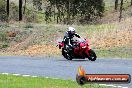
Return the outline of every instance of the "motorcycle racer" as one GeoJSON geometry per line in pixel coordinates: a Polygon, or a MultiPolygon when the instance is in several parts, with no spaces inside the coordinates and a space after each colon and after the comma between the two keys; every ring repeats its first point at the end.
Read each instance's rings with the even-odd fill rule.
{"type": "Polygon", "coordinates": [[[83,59],[87,58],[92,61],[95,61],[97,57],[95,51],[90,48],[89,44],[89,40],[81,37],[75,32],[75,28],[71,27],[69,27],[67,32],[66,32],[64,37],[62,41],[60,42],[58,42],[59,49],[62,49],[62,52],[61,50],[63,57],[64,55],[64,58],[68,60],[77,59],[83,59]],[[78,37],[79,38],[74,38],[74,36],[78,37]]]}
{"type": "Polygon", "coordinates": [[[71,27],[69,27],[67,32],[65,34],[63,40],[64,43],[68,45],[72,46],[72,40],[75,35],[77,37],[80,38],[80,35],[77,34],[75,30],[75,28],[71,27]]]}
{"type": "Polygon", "coordinates": [[[71,52],[73,49],[73,37],[75,36],[79,38],[80,38],[80,35],[77,34],[75,30],[75,28],[71,27],[69,27],[67,32],[65,34],[63,40],[65,50],[66,48],[66,44],[71,52]]]}

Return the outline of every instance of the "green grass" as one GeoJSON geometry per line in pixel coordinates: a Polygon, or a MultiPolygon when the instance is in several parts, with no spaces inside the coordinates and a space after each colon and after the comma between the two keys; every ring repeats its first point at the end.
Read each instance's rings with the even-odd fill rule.
{"type": "Polygon", "coordinates": [[[119,47],[117,48],[113,48],[109,50],[96,50],[96,53],[98,57],[106,57],[119,58],[132,58],[132,51],[131,53],[132,49],[131,47],[119,47]]]}
{"type": "Polygon", "coordinates": [[[75,81],[69,80],[56,79],[48,78],[43,78],[39,77],[35,78],[27,77],[16,76],[10,75],[6,76],[8,75],[0,75],[0,88],[107,88],[103,86],[99,86],[98,84],[87,84],[83,86],[79,86],[75,81]]]}

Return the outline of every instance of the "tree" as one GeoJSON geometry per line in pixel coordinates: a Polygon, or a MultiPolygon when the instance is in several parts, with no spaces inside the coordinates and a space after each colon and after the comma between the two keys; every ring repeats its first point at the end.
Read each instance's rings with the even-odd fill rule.
{"type": "Polygon", "coordinates": [[[131,1],[131,7],[132,5],[132,0],[131,1]]]}
{"type": "Polygon", "coordinates": [[[118,6],[118,0],[115,0],[115,10],[117,10],[118,6]]]}
{"type": "Polygon", "coordinates": [[[7,3],[6,2],[8,1],[0,0],[0,21],[7,21],[7,11],[5,7],[7,7],[7,3]]]}
{"type": "Polygon", "coordinates": [[[7,8],[6,6],[7,12],[7,17],[9,17],[9,0],[7,0],[7,8]]]}
{"type": "MultiPolygon", "coordinates": [[[[77,19],[79,21],[77,22],[83,23],[85,20],[85,23],[91,21],[95,20],[99,17],[102,17],[103,15],[104,9],[104,5],[105,5],[103,1],[104,0],[46,0],[48,1],[50,5],[47,5],[51,7],[51,13],[49,17],[54,16],[54,18],[57,18],[57,23],[61,22],[65,22],[63,23],[68,24],[76,20],[73,19],[77,19]],[[83,20],[83,22],[79,22],[81,21],[79,19],[83,20]],[[57,15],[54,15],[55,14],[57,15]]],[[[47,18],[49,14],[47,14],[47,16],[46,15],[46,14],[44,15],[46,16],[47,18]]],[[[49,12],[45,12],[47,13],[49,12]]]]}
{"type": "Polygon", "coordinates": [[[121,0],[120,11],[119,22],[121,21],[122,16],[123,4],[123,0],[121,0]]]}
{"type": "Polygon", "coordinates": [[[68,0],[68,9],[67,13],[68,23],[69,25],[70,19],[71,14],[70,16],[71,12],[70,14],[71,10],[70,12],[71,9],[71,0],[68,0]]]}
{"type": "Polygon", "coordinates": [[[33,0],[33,5],[34,5],[36,10],[41,11],[42,9],[41,5],[42,7],[42,0],[33,0]]]}
{"type": "Polygon", "coordinates": [[[22,0],[19,0],[19,21],[22,21],[22,0]]]}

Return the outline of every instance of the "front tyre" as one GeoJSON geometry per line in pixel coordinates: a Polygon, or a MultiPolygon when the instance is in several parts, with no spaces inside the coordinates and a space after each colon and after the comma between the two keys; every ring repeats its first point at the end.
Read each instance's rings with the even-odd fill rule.
{"type": "Polygon", "coordinates": [[[95,52],[91,49],[89,52],[89,54],[88,59],[92,61],[95,61],[97,57],[95,52]]]}

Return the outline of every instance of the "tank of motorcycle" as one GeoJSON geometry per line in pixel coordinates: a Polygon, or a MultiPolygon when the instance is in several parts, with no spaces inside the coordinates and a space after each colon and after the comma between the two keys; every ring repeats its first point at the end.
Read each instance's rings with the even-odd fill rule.
{"type": "Polygon", "coordinates": [[[88,43],[88,40],[84,38],[75,38],[77,37],[73,38],[73,41],[76,42],[85,43],[83,42],[87,43],[86,42],[88,43]]]}

